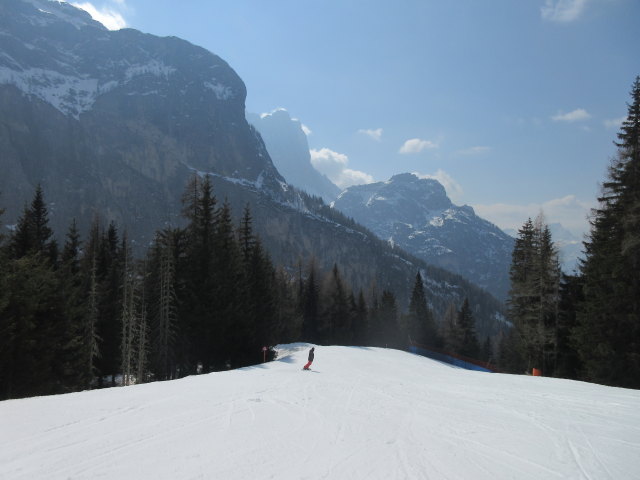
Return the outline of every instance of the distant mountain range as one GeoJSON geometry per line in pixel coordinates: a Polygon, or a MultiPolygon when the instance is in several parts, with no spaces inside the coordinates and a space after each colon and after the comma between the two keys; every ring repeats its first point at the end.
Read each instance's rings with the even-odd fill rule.
{"type": "MultiPolygon", "coordinates": [[[[229,65],[215,54],[175,37],[161,38],[130,29],[108,31],[85,12],[67,3],[42,0],[2,0],[0,4],[0,203],[7,210],[1,221],[5,224],[14,223],[33,196],[37,183],[42,185],[49,206],[51,226],[61,239],[74,217],[85,234],[95,216],[114,222],[137,244],[139,252],[147,247],[157,229],[181,224],[181,196],[190,176],[210,174],[218,201],[228,200],[237,218],[249,204],[256,229],[276,263],[297,272],[297,265],[315,258],[320,268],[327,270],[338,263],[346,281],[356,288],[394,290],[401,305],[405,305],[417,271],[423,272],[433,309],[441,313],[451,301],[459,304],[467,296],[476,308],[478,320],[495,331],[500,320],[500,303],[462,278],[432,266],[377,239],[371,232],[325,205],[321,199],[307,196],[291,186],[275,167],[260,134],[245,119],[246,86],[229,65]]],[[[266,133],[271,125],[293,132],[297,124],[280,114],[259,122],[266,133]]],[[[296,148],[309,150],[298,132],[296,148]]]]}
{"type": "Polygon", "coordinates": [[[501,299],[505,299],[509,288],[509,269],[514,240],[495,225],[477,216],[471,206],[455,206],[447,196],[444,188],[437,180],[419,178],[412,174],[406,173],[393,176],[389,181],[350,187],[341,193],[332,206],[368,228],[381,238],[432,264],[459,274],[501,299]]]}
{"type": "Polygon", "coordinates": [[[351,187],[342,192],[325,176],[321,174],[311,165],[308,142],[300,122],[291,118],[286,110],[278,109],[269,114],[248,114],[248,120],[260,132],[276,167],[290,183],[313,195],[321,197],[335,208],[365,226],[382,239],[405,250],[429,263],[462,275],[504,301],[509,288],[508,273],[513,245],[513,240],[496,226],[478,217],[470,206],[459,207],[452,204],[441,184],[433,179],[421,180],[410,174],[395,175],[390,181],[351,187]]]}

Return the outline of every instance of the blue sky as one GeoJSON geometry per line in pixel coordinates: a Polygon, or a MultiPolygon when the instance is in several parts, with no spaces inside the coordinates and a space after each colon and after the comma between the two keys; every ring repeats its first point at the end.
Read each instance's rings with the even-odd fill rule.
{"type": "Polygon", "coordinates": [[[204,47],[225,59],[241,76],[248,88],[247,109],[259,114],[283,107],[306,126],[314,165],[340,185],[386,180],[396,173],[412,172],[441,179],[454,203],[472,205],[480,215],[505,228],[516,228],[543,209],[548,223],[560,222],[578,236],[587,229],[586,215],[599,193],[599,182],[604,180],[621,118],[625,116],[631,83],[640,72],[640,0],[623,0],[323,0],[96,0],[79,3],[111,28],[126,26],[161,36],[177,36],[204,47]]]}

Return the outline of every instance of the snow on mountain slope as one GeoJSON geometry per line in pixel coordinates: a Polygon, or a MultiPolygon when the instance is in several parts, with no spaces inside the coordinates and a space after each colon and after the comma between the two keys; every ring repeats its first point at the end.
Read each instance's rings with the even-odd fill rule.
{"type": "Polygon", "coordinates": [[[455,206],[447,196],[444,187],[435,179],[418,178],[415,174],[403,173],[394,176],[387,182],[350,186],[330,205],[368,228],[378,236],[429,263],[461,275],[490,293],[500,300],[505,300],[509,289],[509,269],[514,240],[491,223],[477,216],[471,206],[455,206]]]}
{"type": "MultiPolygon", "coordinates": [[[[176,96],[187,69],[183,58],[170,58],[173,47],[167,45],[174,40],[146,39],[133,30],[109,32],[103,25],[91,19],[88,13],[67,3],[38,0],[0,2],[0,37],[4,40],[0,45],[0,85],[13,85],[26,95],[35,97],[51,105],[65,115],[79,120],[81,115],[92,110],[99,98],[118,89],[129,95],[176,96]],[[158,49],[158,44],[164,44],[164,50],[158,49]]],[[[212,92],[217,101],[227,101],[243,94],[244,86],[238,88],[234,85],[239,79],[218,70],[219,65],[213,54],[205,54],[196,47],[185,55],[191,57],[192,82],[190,89],[197,90],[201,100],[209,98],[202,93],[212,92]],[[206,65],[206,69],[197,68],[206,65]]],[[[184,98],[187,92],[184,88],[179,95],[184,98]]]]}
{"type": "Polygon", "coordinates": [[[130,387],[0,402],[0,478],[24,479],[106,478],[111,479],[234,479],[299,478],[366,479],[413,478],[462,479],[637,479],[640,467],[640,392],[566,380],[465,371],[404,352],[376,348],[318,347],[312,372],[301,371],[309,345],[296,344],[283,347],[279,361],[238,370],[130,387]]]}

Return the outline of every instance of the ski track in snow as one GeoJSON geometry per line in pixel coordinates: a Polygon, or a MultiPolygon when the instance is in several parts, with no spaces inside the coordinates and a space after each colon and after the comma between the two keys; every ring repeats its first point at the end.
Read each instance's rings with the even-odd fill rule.
{"type": "Polygon", "coordinates": [[[640,392],[565,380],[470,372],[407,353],[379,348],[318,347],[312,372],[301,372],[309,347],[305,343],[282,347],[279,361],[228,372],[190,377],[175,381],[62,395],[0,402],[0,479],[259,479],[525,479],[637,479],[640,473],[640,392]]]}

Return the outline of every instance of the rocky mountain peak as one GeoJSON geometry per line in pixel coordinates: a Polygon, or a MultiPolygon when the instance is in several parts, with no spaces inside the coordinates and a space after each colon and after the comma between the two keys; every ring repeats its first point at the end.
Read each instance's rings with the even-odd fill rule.
{"type": "Polygon", "coordinates": [[[15,219],[37,184],[41,184],[56,207],[62,231],[73,217],[85,228],[96,210],[107,218],[127,227],[132,235],[146,236],[155,226],[178,218],[180,207],[180,191],[195,172],[207,173],[260,190],[281,202],[290,201],[285,182],[274,166],[259,134],[247,122],[245,116],[246,87],[234,70],[219,56],[177,37],[159,37],[130,29],[109,31],[83,11],[67,3],[41,0],[0,0],[0,172],[0,190],[4,195],[7,220],[15,219]]]}
{"type": "Polygon", "coordinates": [[[277,191],[283,181],[273,165],[259,135],[247,124],[245,117],[246,86],[234,70],[217,55],[176,37],[158,37],[130,29],[109,31],[83,11],[67,3],[42,0],[3,0],[0,5],[0,92],[16,88],[35,107],[37,101],[56,110],[51,116],[61,115],[59,122],[80,122],[76,128],[89,128],[96,135],[117,146],[132,136],[132,130],[147,132],[149,145],[140,145],[140,153],[158,150],[160,156],[173,157],[153,167],[156,177],[173,174],[178,164],[190,169],[262,183],[277,191]],[[151,136],[168,136],[172,140],[161,148],[151,136]]]}
{"type": "Polygon", "coordinates": [[[274,163],[278,170],[290,184],[312,195],[321,197],[328,203],[334,200],[340,192],[339,188],[312,166],[307,137],[299,120],[291,117],[288,111],[281,107],[269,113],[264,113],[260,115],[248,113],[246,118],[260,133],[266,145],[268,151],[274,163]]]}
{"type": "Polygon", "coordinates": [[[445,208],[449,208],[452,204],[446,193],[444,186],[439,182],[432,178],[420,178],[416,175],[411,173],[403,173],[392,176],[389,181],[385,182],[389,187],[399,191],[414,192],[416,197],[409,197],[412,201],[417,202],[424,208],[435,210],[445,208]]]}
{"type": "Polygon", "coordinates": [[[444,188],[436,179],[422,179],[411,173],[402,173],[394,176],[387,181],[364,185],[353,186],[343,191],[333,205],[338,209],[357,220],[362,217],[376,219],[376,224],[384,224],[390,227],[397,223],[402,223],[410,226],[428,223],[430,219],[451,207],[452,203],[447,196],[444,188]]]}
{"type": "Polygon", "coordinates": [[[332,206],[366,226],[380,237],[430,263],[460,274],[492,293],[499,299],[505,299],[508,288],[508,270],[513,243],[513,239],[489,222],[477,216],[471,206],[455,206],[448,197],[444,188],[436,179],[420,178],[410,172],[393,176],[389,181],[350,187],[341,193],[332,206]]]}
{"type": "Polygon", "coordinates": [[[63,28],[73,27],[77,29],[88,27],[103,30],[108,30],[99,22],[93,20],[89,13],[66,2],[47,0],[12,0],[14,1],[2,3],[11,3],[16,12],[19,12],[18,20],[32,24],[39,27],[56,25],[63,28]]]}
{"type": "Polygon", "coordinates": [[[177,94],[184,99],[198,95],[201,105],[210,107],[211,103],[233,100],[243,113],[246,90],[242,81],[224,61],[210,52],[173,37],[161,38],[128,29],[109,31],[90,17],[88,13],[67,3],[44,0],[17,0],[0,3],[0,32],[3,38],[0,60],[0,84],[13,85],[27,95],[34,96],[51,105],[65,115],[76,119],[94,108],[99,99],[117,90],[125,91],[128,96],[168,97],[177,94]]]}

